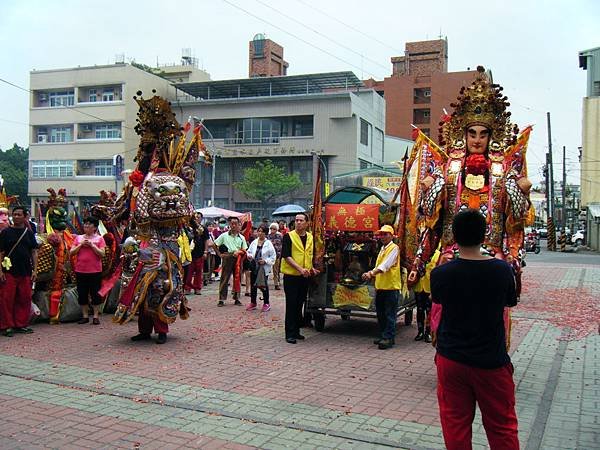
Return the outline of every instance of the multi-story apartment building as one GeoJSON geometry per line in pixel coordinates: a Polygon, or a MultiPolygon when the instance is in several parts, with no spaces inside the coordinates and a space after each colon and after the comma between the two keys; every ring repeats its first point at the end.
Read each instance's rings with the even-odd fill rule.
{"type": "MultiPolygon", "coordinates": [[[[66,188],[69,197],[77,206],[99,199],[99,190],[113,190],[123,187],[115,175],[115,163],[120,156],[124,162],[124,169],[132,168],[139,140],[134,130],[138,108],[133,98],[137,91],[142,91],[145,98],[153,95],[152,91],[168,98],[176,98],[175,89],[169,80],[130,64],[119,63],[111,65],[32,71],[30,75],[30,137],[28,190],[33,209],[37,200],[47,199],[47,188],[66,188]]],[[[178,80],[188,80],[192,74],[197,79],[207,79],[209,74],[184,64],[180,67],[170,66],[160,71],[170,74],[176,74],[178,80]]]]}
{"type": "Polygon", "coordinates": [[[257,216],[271,211],[261,211],[259,203],[237,191],[233,183],[242,179],[244,169],[260,160],[270,159],[289,173],[297,173],[304,184],[301,188],[272,205],[273,209],[281,204],[292,202],[307,206],[312,198],[313,168],[313,153],[318,154],[325,165],[329,179],[338,174],[372,166],[382,167],[385,159],[384,140],[385,106],[384,99],[371,89],[364,89],[360,80],[351,72],[337,72],[316,74],[274,77],[263,77],[194,83],[179,83],[175,86],[195,100],[181,100],[176,111],[184,117],[195,116],[204,119],[204,124],[212,135],[212,139],[205,133],[205,143],[217,153],[214,180],[211,167],[202,169],[192,199],[197,206],[207,206],[214,197],[214,205],[240,211],[251,211],[257,216]]]}
{"type": "Polygon", "coordinates": [[[451,113],[450,104],[455,101],[462,86],[470,85],[477,72],[472,70],[456,72],[448,72],[448,44],[446,39],[405,43],[405,56],[391,57],[392,74],[382,81],[366,80],[365,85],[374,89],[386,98],[386,120],[385,131],[387,135],[410,139],[412,131],[411,123],[415,125],[437,142],[439,122],[444,108],[451,113]]]}
{"type": "Polygon", "coordinates": [[[587,84],[586,95],[583,99],[583,114],[582,143],[580,167],[581,179],[581,206],[587,209],[587,229],[588,233],[587,242],[592,248],[600,249],[600,178],[597,174],[600,174],[600,46],[592,49],[579,52],[579,67],[587,71],[587,84]]]}

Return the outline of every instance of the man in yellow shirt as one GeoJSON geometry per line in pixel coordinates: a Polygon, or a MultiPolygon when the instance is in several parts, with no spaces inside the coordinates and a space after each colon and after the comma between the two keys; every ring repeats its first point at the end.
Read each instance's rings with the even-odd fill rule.
{"type": "Polygon", "coordinates": [[[299,330],[302,316],[302,308],[307,296],[310,277],[315,275],[319,272],[312,266],[314,247],[312,233],[306,231],[308,227],[308,216],[304,213],[295,215],[295,229],[284,235],[282,241],[281,264],[280,270],[283,275],[283,283],[286,302],[285,323],[285,335],[287,343],[296,344],[298,340],[304,339],[299,330]]]}
{"type": "Polygon", "coordinates": [[[377,258],[375,268],[363,274],[362,279],[368,281],[375,278],[375,286],[376,292],[375,303],[380,333],[380,338],[375,341],[379,349],[384,350],[392,347],[395,343],[396,327],[396,314],[398,307],[401,286],[400,267],[400,254],[398,246],[393,241],[394,229],[389,225],[384,225],[378,232],[380,239],[383,244],[377,258]]]}

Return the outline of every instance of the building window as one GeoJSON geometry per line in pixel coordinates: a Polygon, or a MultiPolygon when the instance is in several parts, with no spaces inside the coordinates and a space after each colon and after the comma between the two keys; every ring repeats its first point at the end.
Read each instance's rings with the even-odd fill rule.
{"type": "Polygon", "coordinates": [[[600,81],[594,81],[593,84],[593,89],[592,96],[600,96],[600,81]]]}
{"type": "Polygon", "coordinates": [[[74,105],[74,91],[59,91],[55,92],[49,92],[49,99],[50,107],[70,106],[74,105]]]}
{"type": "MultiPolygon", "coordinates": [[[[215,184],[229,184],[231,179],[230,170],[231,172],[231,160],[219,157],[215,159],[215,184]]],[[[209,173],[207,173],[204,179],[204,183],[209,185],[212,184],[212,168],[209,173]]]]}
{"type": "Polygon", "coordinates": [[[413,112],[413,123],[418,125],[419,124],[426,124],[430,123],[430,110],[431,109],[428,108],[424,109],[414,109],[413,112]]]}
{"type": "Polygon", "coordinates": [[[377,159],[383,161],[384,157],[383,158],[384,150],[384,132],[380,129],[376,127],[374,132],[373,141],[372,156],[377,159]]]}
{"type": "Polygon", "coordinates": [[[264,48],[265,40],[263,39],[255,39],[257,40],[253,40],[254,54],[254,58],[263,58],[264,56],[264,48]]]}
{"type": "Polygon", "coordinates": [[[113,177],[113,167],[112,160],[94,160],[94,175],[104,177],[113,177]]]}
{"type": "Polygon", "coordinates": [[[50,134],[49,141],[53,143],[57,143],[72,142],[73,138],[72,131],[70,127],[54,127],[50,129],[50,134]]]}
{"type": "Polygon", "coordinates": [[[110,102],[114,101],[114,94],[115,92],[113,88],[109,88],[107,89],[103,89],[102,100],[104,102],[110,102]]]}
{"type": "Polygon", "coordinates": [[[361,118],[360,121],[360,143],[364,145],[368,145],[369,143],[369,129],[371,125],[368,122],[361,118]]]}
{"type": "Polygon", "coordinates": [[[292,174],[297,174],[301,182],[306,183],[312,183],[312,159],[292,159],[292,174]]]}
{"type": "Polygon", "coordinates": [[[96,125],[95,130],[95,138],[100,140],[105,139],[121,139],[121,128],[120,124],[102,124],[100,125],[96,125]]]}
{"type": "Polygon", "coordinates": [[[90,89],[89,92],[88,102],[97,102],[98,95],[97,94],[97,90],[95,89],[90,89]]]}
{"type": "Polygon", "coordinates": [[[74,177],[74,160],[39,160],[37,161],[32,161],[32,178],[55,178],[74,177]]]}
{"type": "Polygon", "coordinates": [[[313,136],[313,116],[300,116],[298,117],[294,117],[292,121],[292,136],[313,136]]]}
{"type": "Polygon", "coordinates": [[[431,103],[431,89],[430,87],[426,87],[424,88],[415,88],[414,91],[414,96],[413,100],[415,104],[431,103]]]}

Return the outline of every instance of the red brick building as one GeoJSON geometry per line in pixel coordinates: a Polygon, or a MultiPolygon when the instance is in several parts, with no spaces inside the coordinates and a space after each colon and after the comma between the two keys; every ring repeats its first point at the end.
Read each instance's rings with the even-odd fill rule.
{"type": "Polygon", "coordinates": [[[392,75],[382,81],[368,80],[364,81],[365,86],[374,89],[384,96],[386,103],[386,134],[411,140],[412,124],[416,125],[437,142],[439,122],[444,108],[451,113],[450,103],[455,101],[461,87],[471,83],[477,72],[473,70],[458,72],[448,72],[448,42],[444,39],[406,43],[405,56],[391,57],[393,69],[392,75]]]}
{"type": "Polygon", "coordinates": [[[249,78],[260,77],[282,76],[287,75],[287,69],[289,65],[283,58],[283,47],[271,40],[265,38],[264,34],[257,34],[249,44],[249,78]]]}

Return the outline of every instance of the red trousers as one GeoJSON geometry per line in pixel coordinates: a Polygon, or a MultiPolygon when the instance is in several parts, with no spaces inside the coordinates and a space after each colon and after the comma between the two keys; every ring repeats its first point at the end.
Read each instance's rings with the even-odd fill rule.
{"type": "Polygon", "coordinates": [[[192,260],[188,267],[187,274],[185,281],[185,289],[188,290],[194,289],[197,290],[201,290],[203,283],[203,278],[204,258],[200,257],[192,260]]]}
{"type": "Polygon", "coordinates": [[[168,333],[169,329],[168,324],[162,321],[155,315],[147,313],[145,307],[142,307],[139,313],[138,320],[138,329],[140,334],[151,335],[153,330],[157,333],[168,333]]]}
{"type": "Polygon", "coordinates": [[[30,321],[31,315],[32,289],[31,276],[14,276],[9,273],[5,273],[5,282],[0,284],[0,329],[3,330],[10,328],[18,328],[27,327],[30,321]]]}
{"type": "Polygon", "coordinates": [[[448,450],[472,450],[472,424],[475,414],[475,404],[479,405],[483,423],[491,450],[519,450],[517,415],[515,411],[515,387],[512,376],[513,372],[512,363],[497,369],[481,369],[465,365],[436,354],[436,361],[438,380],[437,392],[443,436],[448,450]]]}

